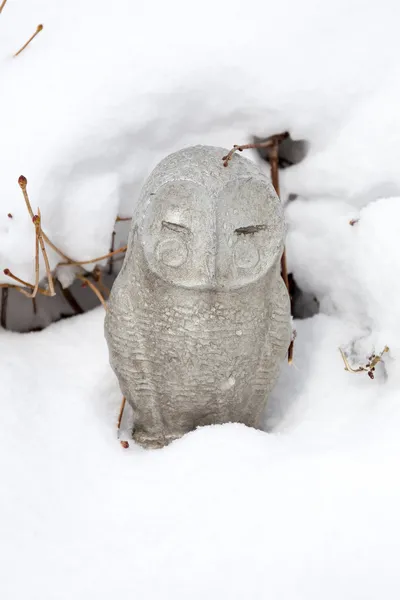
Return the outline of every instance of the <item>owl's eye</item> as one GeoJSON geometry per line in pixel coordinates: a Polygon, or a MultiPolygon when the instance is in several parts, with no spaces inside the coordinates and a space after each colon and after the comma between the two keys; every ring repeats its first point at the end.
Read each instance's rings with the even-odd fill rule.
{"type": "Polygon", "coordinates": [[[264,231],[267,229],[267,225],[263,224],[259,225],[252,225],[235,229],[235,233],[238,235],[254,234],[260,231],[264,231]]]}
{"type": "Polygon", "coordinates": [[[167,266],[177,268],[186,262],[188,253],[187,247],[184,241],[177,239],[167,239],[159,242],[156,248],[156,253],[158,260],[167,266]]]}
{"type": "Polygon", "coordinates": [[[237,267],[246,269],[253,268],[257,265],[260,259],[259,250],[251,239],[242,239],[238,240],[234,247],[233,254],[233,259],[237,267]]]}

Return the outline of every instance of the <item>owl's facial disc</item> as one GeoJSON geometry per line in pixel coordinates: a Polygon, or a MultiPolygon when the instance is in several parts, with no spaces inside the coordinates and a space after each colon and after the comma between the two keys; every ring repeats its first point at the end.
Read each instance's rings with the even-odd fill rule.
{"type": "Polygon", "coordinates": [[[180,180],[167,183],[150,196],[147,210],[142,224],[139,228],[139,238],[142,244],[145,260],[150,271],[171,285],[193,289],[204,289],[227,290],[240,288],[255,281],[268,272],[276,260],[282,247],[283,235],[282,225],[278,232],[273,229],[279,222],[275,209],[279,207],[268,204],[267,185],[264,190],[266,200],[255,204],[251,198],[261,191],[253,187],[261,182],[251,180],[235,181],[227,185],[216,198],[205,187],[191,181],[180,180]]]}

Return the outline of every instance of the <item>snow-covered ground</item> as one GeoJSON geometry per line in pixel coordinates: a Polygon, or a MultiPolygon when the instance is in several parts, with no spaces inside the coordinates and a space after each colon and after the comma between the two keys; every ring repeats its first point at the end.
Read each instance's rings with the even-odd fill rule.
{"type": "Polygon", "coordinates": [[[8,600],[105,599],[132,596],[145,599],[266,598],[317,600],[398,598],[400,587],[398,557],[400,549],[399,400],[395,386],[344,372],[336,346],[359,332],[353,326],[336,318],[323,315],[298,323],[297,366],[285,369],[271,404],[274,432],[268,434],[237,425],[216,426],[198,430],[161,451],[146,451],[132,445],[125,451],[117,440],[115,423],[120,399],[117,386],[109,367],[102,331],[103,309],[54,325],[40,333],[23,335],[0,332],[2,395],[0,449],[1,481],[0,506],[1,597],[8,600]]]}
{"type": "MultiPolygon", "coordinates": [[[[52,326],[42,332],[22,335],[0,330],[0,598],[7,600],[105,600],[133,595],[143,599],[268,598],[283,600],[398,600],[400,593],[398,558],[400,547],[400,367],[399,251],[400,215],[400,96],[398,27],[400,8],[396,0],[267,1],[204,0],[200,3],[155,0],[139,5],[129,0],[73,0],[66,2],[7,0],[0,17],[0,281],[6,281],[4,267],[33,282],[34,232],[16,179],[24,173],[34,209],[40,206],[45,231],[58,246],[78,260],[107,253],[116,214],[130,215],[144,178],[164,155],[186,145],[205,143],[226,146],[285,130],[311,144],[307,159],[281,173],[282,195],[301,195],[287,206],[289,264],[301,289],[317,296],[322,313],[296,324],[295,364],[284,367],[266,415],[266,434],[235,425],[200,429],[159,452],[119,446],[115,425],[120,399],[117,383],[110,369],[103,334],[103,308],[52,326]],[[345,373],[338,347],[345,349],[355,367],[388,345],[390,349],[372,381],[366,373],[345,373]],[[41,22],[45,28],[20,56],[12,57],[41,22]]],[[[128,440],[129,409],[121,436],[128,440]]]]}

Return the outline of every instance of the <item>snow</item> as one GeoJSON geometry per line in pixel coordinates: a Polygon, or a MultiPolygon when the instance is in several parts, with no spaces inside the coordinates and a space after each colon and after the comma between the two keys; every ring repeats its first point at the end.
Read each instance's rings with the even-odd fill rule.
{"type": "MultiPolygon", "coordinates": [[[[1,331],[1,381],[7,393],[0,404],[2,493],[0,497],[1,563],[0,595],[8,600],[89,598],[106,599],[134,594],[142,598],[247,598],[316,599],[397,597],[400,587],[397,559],[400,543],[398,459],[400,414],[397,391],[379,380],[371,382],[367,376],[344,373],[336,347],[359,330],[337,318],[321,315],[297,323],[296,368],[286,368],[269,409],[276,421],[270,434],[233,424],[199,429],[161,451],[146,451],[132,445],[124,451],[117,440],[115,423],[120,399],[115,379],[110,370],[102,332],[103,312],[100,308],[88,314],[53,325],[42,332],[23,336],[1,331]],[[276,400],[287,417],[280,416],[274,404],[276,400]],[[23,378],[18,376],[23,364],[23,378]]],[[[121,438],[127,439],[128,411],[121,438]]]]}
{"type": "MultiPolygon", "coordinates": [[[[204,0],[197,6],[177,0],[139,4],[127,0],[7,1],[0,17],[0,282],[6,267],[25,280],[34,281],[34,230],[16,180],[24,173],[33,208],[40,207],[44,229],[55,244],[77,261],[107,254],[116,215],[131,215],[143,180],[162,157],[184,146],[199,143],[226,146],[287,130],[293,139],[309,141],[311,150],[302,162],[281,172],[282,196],[300,195],[286,204],[288,265],[302,291],[319,300],[320,314],[296,322],[295,363],[284,367],[267,409],[264,433],[235,424],[199,429],[160,451],[143,451],[130,440],[130,414],[127,408],[120,438],[131,441],[128,450],[121,447],[115,430],[121,395],[109,364],[103,333],[103,309],[61,321],[38,333],[18,334],[0,329],[0,597],[9,600],[108,599],[133,595],[144,599],[169,598],[276,598],[280,600],[356,600],[397,599],[400,593],[399,440],[400,280],[398,276],[400,219],[398,21],[400,6],[393,0],[284,1],[204,0]],[[389,346],[371,381],[366,372],[346,373],[339,349],[343,348],[353,368],[365,365],[370,354],[377,353],[389,346]],[[18,58],[12,57],[41,22],[45,28],[18,58]]],[[[31,320],[24,297],[14,293],[7,313],[7,325],[25,330],[31,320]]],[[[34,325],[45,325],[66,308],[58,298],[39,298],[34,325]]],[[[64,268],[57,273],[64,286],[73,282],[74,269],[64,268]]],[[[52,268],[59,258],[49,250],[52,268]]],[[[77,293],[80,303],[88,290],[77,293]]]]}
{"type": "Polygon", "coordinates": [[[2,480],[0,511],[2,577],[0,581],[0,596],[10,600],[87,598],[108,599],[132,593],[142,598],[231,598],[263,597],[316,599],[397,597],[400,587],[397,558],[400,542],[398,461],[400,412],[396,390],[385,390],[387,384],[343,372],[336,346],[358,332],[339,319],[322,315],[298,323],[297,369],[287,367],[275,394],[288,417],[276,421],[272,435],[234,424],[200,429],[161,451],[145,451],[132,445],[124,451],[117,440],[115,423],[120,399],[117,386],[108,364],[102,331],[103,309],[98,310],[54,325],[42,332],[23,336],[1,331],[1,379],[8,398],[2,398],[0,448],[2,480]],[[17,377],[22,365],[24,378],[17,377]]]}
{"type": "MultiPolygon", "coordinates": [[[[279,2],[255,0],[243,4],[240,0],[203,1],[196,9],[181,0],[156,1],[135,5],[129,0],[74,0],[62,4],[43,0],[8,0],[0,16],[0,129],[3,135],[0,150],[0,263],[24,279],[33,279],[34,233],[17,184],[19,174],[27,176],[33,208],[40,205],[44,229],[54,242],[79,260],[89,259],[106,253],[115,215],[130,215],[144,179],[163,156],[186,145],[204,143],[225,146],[247,141],[252,133],[265,135],[289,129],[293,137],[311,141],[310,157],[283,177],[283,191],[309,195],[328,194],[346,196],[359,206],[379,193],[394,195],[399,192],[399,177],[395,150],[400,132],[396,116],[399,103],[397,20],[400,10],[395,0],[374,0],[366,5],[360,0],[338,0],[328,4],[313,0],[279,2]],[[44,27],[33,43],[16,58],[12,56],[42,23],[44,27]],[[6,217],[10,211],[14,216],[12,222],[6,217]]],[[[51,251],[50,261],[54,267],[58,259],[51,251]]]]}

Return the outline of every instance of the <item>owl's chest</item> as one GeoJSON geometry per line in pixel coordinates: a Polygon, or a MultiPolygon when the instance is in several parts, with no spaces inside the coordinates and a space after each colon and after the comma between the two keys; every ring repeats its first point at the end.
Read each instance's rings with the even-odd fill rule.
{"type": "Polygon", "coordinates": [[[191,364],[207,369],[211,366],[225,366],[228,370],[239,361],[243,366],[248,362],[257,362],[264,347],[268,332],[269,312],[268,306],[253,306],[249,298],[235,299],[214,295],[186,296],[178,303],[176,298],[167,296],[154,302],[151,295],[145,294],[140,307],[135,308],[135,320],[138,326],[137,332],[139,345],[146,345],[148,353],[164,368],[178,367],[189,368],[191,364]]]}

